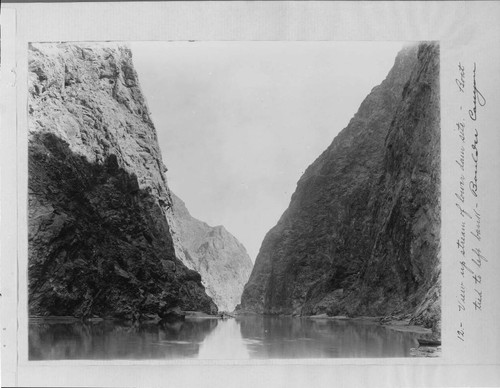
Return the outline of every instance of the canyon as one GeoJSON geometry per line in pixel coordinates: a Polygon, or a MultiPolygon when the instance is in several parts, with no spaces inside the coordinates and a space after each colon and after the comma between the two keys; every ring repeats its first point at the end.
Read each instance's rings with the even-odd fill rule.
{"type": "Polygon", "coordinates": [[[245,248],[224,226],[211,226],[193,217],[183,201],[170,190],[155,127],[133,65],[132,52],[126,45],[113,43],[42,43],[29,46],[28,123],[28,244],[29,316],[62,316],[154,321],[180,317],[188,310],[215,316],[219,311],[295,316],[393,317],[440,332],[441,311],[439,45],[430,41],[402,48],[384,82],[373,88],[347,126],[301,176],[287,209],[265,237],[253,267],[245,248]]]}

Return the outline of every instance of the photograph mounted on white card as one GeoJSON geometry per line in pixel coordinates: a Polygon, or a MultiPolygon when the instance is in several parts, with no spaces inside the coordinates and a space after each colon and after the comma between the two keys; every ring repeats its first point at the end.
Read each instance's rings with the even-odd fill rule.
{"type": "Polygon", "coordinates": [[[28,360],[269,359],[412,357],[435,357],[441,354],[440,151],[440,59],[438,42],[88,42],[30,43],[28,49],[28,232],[28,360]]]}

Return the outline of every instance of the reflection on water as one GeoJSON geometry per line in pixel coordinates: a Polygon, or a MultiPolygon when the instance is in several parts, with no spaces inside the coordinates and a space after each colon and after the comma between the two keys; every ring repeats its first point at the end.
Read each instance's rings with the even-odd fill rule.
{"type": "Polygon", "coordinates": [[[240,321],[241,333],[252,358],[308,358],[389,357],[405,357],[410,356],[410,349],[418,345],[415,334],[409,333],[397,332],[372,323],[355,321],[322,319],[318,320],[305,318],[249,316],[240,321]]]}
{"type": "Polygon", "coordinates": [[[207,359],[294,358],[403,357],[410,356],[410,348],[417,346],[416,334],[398,332],[370,323],[283,317],[245,316],[222,321],[211,319],[189,319],[185,321],[161,325],[147,324],[131,326],[108,321],[93,323],[70,322],[72,323],[29,322],[29,360],[94,359],[170,359],[193,358],[207,359]]]}
{"type": "Polygon", "coordinates": [[[44,323],[34,322],[29,324],[29,360],[60,359],[152,359],[175,358],[197,357],[201,343],[205,340],[206,336],[217,326],[218,321],[214,319],[168,323],[160,326],[155,324],[128,325],[107,321],[92,323],[73,322],[69,323],[44,323]]]}

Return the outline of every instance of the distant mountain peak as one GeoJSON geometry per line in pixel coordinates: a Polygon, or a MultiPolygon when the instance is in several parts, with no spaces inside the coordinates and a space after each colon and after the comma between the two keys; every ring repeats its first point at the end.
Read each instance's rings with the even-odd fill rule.
{"type": "Polygon", "coordinates": [[[174,241],[177,256],[189,267],[200,273],[207,293],[222,311],[233,311],[240,299],[243,288],[250,274],[253,265],[244,246],[222,225],[211,226],[191,216],[184,202],[175,194],[171,192],[173,203],[171,223],[173,231],[174,241]]]}

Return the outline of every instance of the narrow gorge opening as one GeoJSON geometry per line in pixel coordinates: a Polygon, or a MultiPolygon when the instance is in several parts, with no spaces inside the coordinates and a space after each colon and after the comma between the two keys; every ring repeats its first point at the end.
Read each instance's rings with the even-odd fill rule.
{"type": "Polygon", "coordinates": [[[110,43],[32,43],[29,50],[29,267],[30,358],[34,359],[59,358],[180,358],[184,357],[233,358],[385,357],[439,355],[441,310],[440,215],[440,133],[439,44],[435,42],[399,43],[347,42],[136,42],[128,44],[110,43]],[[119,344],[139,340],[143,352],[119,344]],[[74,340],[56,341],[61,330],[74,340]],[[169,345],[163,352],[151,350],[159,344],[169,345]],[[419,341],[431,346],[426,350],[418,348],[419,341]]]}

